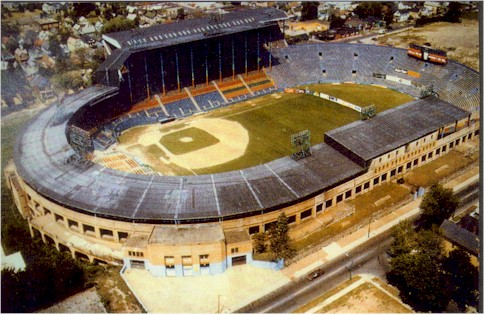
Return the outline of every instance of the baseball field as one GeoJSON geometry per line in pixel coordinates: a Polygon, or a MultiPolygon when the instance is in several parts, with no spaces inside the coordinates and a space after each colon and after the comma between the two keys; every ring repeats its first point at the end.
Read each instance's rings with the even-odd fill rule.
{"type": "MultiPolygon", "coordinates": [[[[291,135],[304,130],[310,131],[312,145],[322,142],[324,133],[359,119],[361,114],[344,106],[310,95],[278,92],[165,124],[140,126],[127,130],[119,137],[119,141],[113,150],[135,157],[141,163],[149,166],[159,173],[166,175],[197,175],[223,172],[245,168],[268,162],[292,154],[292,148],[290,140],[291,135]]],[[[328,94],[360,106],[376,105],[377,113],[413,100],[410,96],[385,88],[352,84],[322,84],[306,86],[311,90],[328,94]]]]}

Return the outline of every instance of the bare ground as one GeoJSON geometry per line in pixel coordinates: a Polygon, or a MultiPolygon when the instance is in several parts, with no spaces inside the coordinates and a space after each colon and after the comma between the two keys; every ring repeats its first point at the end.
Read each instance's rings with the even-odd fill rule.
{"type": "Polygon", "coordinates": [[[476,20],[463,19],[461,23],[438,22],[427,25],[423,27],[414,28],[407,31],[386,36],[380,37],[379,43],[404,48],[408,48],[410,43],[422,44],[426,43],[430,43],[431,47],[446,50],[449,58],[457,61],[477,71],[481,70],[480,69],[479,63],[480,51],[479,22],[480,21],[476,20]]]}

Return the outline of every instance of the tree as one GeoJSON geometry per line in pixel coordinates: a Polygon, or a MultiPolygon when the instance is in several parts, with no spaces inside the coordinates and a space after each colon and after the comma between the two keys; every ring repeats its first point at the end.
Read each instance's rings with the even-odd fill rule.
{"type": "Polygon", "coordinates": [[[266,247],[267,247],[265,243],[266,238],[266,234],[262,232],[258,232],[260,233],[256,233],[252,236],[253,242],[253,249],[254,253],[263,253],[266,251],[266,247]]]}
{"type": "Polygon", "coordinates": [[[383,4],[380,2],[376,2],[372,1],[372,2],[365,1],[360,3],[359,4],[359,5],[355,8],[354,13],[359,16],[359,18],[363,19],[367,18],[371,16],[378,17],[380,17],[383,9],[383,4]]]}
{"type": "Polygon", "coordinates": [[[96,5],[92,2],[79,2],[73,4],[73,9],[75,12],[76,16],[81,17],[81,16],[85,16],[86,17],[90,12],[95,10],[96,9],[96,5]]]}
{"type": "Polygon", "coordinates": [[[185,12],[183,8],[179,8],[177,11],[177,15],[176,19],[185,19],[185,12]]]}
{"type": "Polygon", "coordinates": [[[301,19],[303,21],[316,19],[318,16],[318,10],[319,2],[313,2],[309,1],[311,2],[302,2],[301,19]]]}
{"type": "Polygon", "coordinates": [[[330,29],[333,29],[342,27],[345,23],[345,19],[343,19],[336,13],[335,13],[330,16],[330,29]]]}
{"type": "Polygon", "coordinates": [[[441,263],[443,255],[442,239],[438,228],[416,230],[411,221],[404,221],[397,225],[393,232],[394,241],[391,245],[389,252],[391,258],[390,263],[392,269],[387,275],[389,282],[394,285],[400,290],[401,298],[416,310],[426,312],[438,312],[445,309],[450,299],[450,290],[444,290],[446,281],[441,263]]]}
{"type": "Polygon", "coordinates": [[[131,29],[136,28],[136,24],[135,22],[123,17],[119,16],[114,18],[113,18],[104,24],[103,29],[102,27],[101,33],[104,34],[114,32],[130,30],[131,29]]]}
{"type": "Polygon", "coordinates": [[[454,249],[444,261],[443,266],[448,278],[449,287],[451,288],[451,292],[453,299],[457,304],[461,312],[466,312],[466,305],[477,307],[478,305],[479,289],[479,274],[478,269],[471,264],[470,259],[470,255],[462,249],[454,249]]]}
{"type": "Polygon", "coordinates": [[[421,202],[420,207],[423,213],[424,225],[429,227],[433,224],[441,225],[442,221],[449,218],[454,212],[457,208],[459,204],[459,200],[453,193],[452,188],[444,188],[441,184],[433,183],[428,189],[421,202]]]}
{"type": "Polygon", "coordinates": [[[295,250],[292,245],[288,234],[289,230],[288,223],[288,219],[285,213],[281,213],[278,218],[276,224],[274,224],[270,230],[270,247],[276,258],[280,258],[287,259],[293,257],[295,253],[295,250]]]}
{"type": "Polygon", "coordinates": [[[453,1],[449,3],[448,9],[444,16],[444,20],[448,22],[454,23],[458,23],[460,22],[461,12],[461,4],[458,2],[453,1]]]}
{"type": "Polygon", "coordinates": [[[440,263],[425,253],[409,253],[397,257],[391,260],[392,270],[388,273],[388,278],[391,284],[395,285],[400,291],[400,295],[404,302],[412,306],[416,311],[423,312],[440,312],[445,309],[450,299],[449,293],[445,288],[445,279],[440,269],[440,263]]]}

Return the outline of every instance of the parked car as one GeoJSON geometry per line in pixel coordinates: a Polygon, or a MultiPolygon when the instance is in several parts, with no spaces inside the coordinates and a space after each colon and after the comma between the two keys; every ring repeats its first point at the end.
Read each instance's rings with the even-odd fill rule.
{"type": "Polygon", "coordinates": [[[307,275],[306,278],[311,281],[320,276],[324,274],[326,272],[323,269],[319,268],[318,268],[314,270],[307,275]]]}

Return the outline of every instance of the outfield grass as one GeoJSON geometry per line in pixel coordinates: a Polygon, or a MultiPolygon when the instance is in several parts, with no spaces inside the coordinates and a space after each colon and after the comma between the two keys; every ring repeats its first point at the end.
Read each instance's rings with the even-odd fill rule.
{"type": "Polygon", "coordinates": [[[344,100],[353,104],[363,107],[371,105],[375,105],[377,112],[378,113],[408,102],[414,100],[412,97],[406,94],[391,90],[379,87],[368,85],[344,84],[316,84],[314,85],[308,85],[309,90],[325,93],[344,100]]]}

